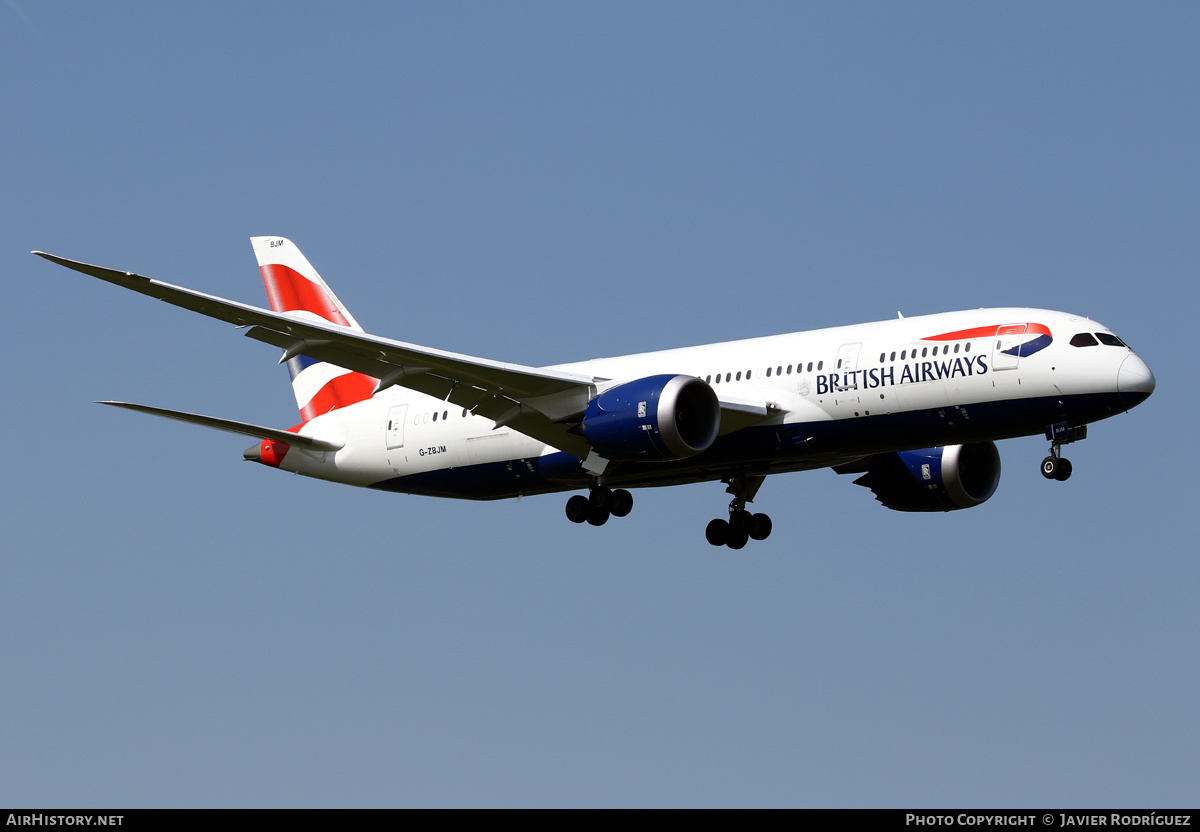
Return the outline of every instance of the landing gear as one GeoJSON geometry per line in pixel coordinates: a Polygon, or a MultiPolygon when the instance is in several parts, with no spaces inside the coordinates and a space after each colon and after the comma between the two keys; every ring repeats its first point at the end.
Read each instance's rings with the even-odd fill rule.
{"type": "Polygon", "coordinates": [[[631,512],[633,505],[633,498],[629,491],[622,489],[611,490],[603,487],[594,487],[587,498],[581,495],[572,496],[566,503],[566,515],[573,524],[586,522],[594,526],[600,526],[606,523],[610,516],[621,517],[627,516],[631,512]]]}
{"type": "Polygon", "coordinates": [[[1045,435],[1051,443],[1050,454],[1041,462],[1041,473],[1045,478],[1060,481],[1064,481],[1070,477],[1072,472],[1072,466],[1069,460],[1061,456],[1061,449],[1063,445],[1084,439],[1087,435],[1087,425],[1071,427],[1066,421],[1046,426],[1045,435]]]}
{"type": "Polygon", "coordinates": [[[752,514],[744,509],[742,500],[734,499],[730,505],[729,520],[713,519],[706,528],[705,535],[708,542],[715,546],[726,546],[735,550],[743,548],[750,539],[765,540],[772,532],[772,522],[769,516],[764,513],[752,514]]]}
{"type": "Polygon", "coordinates": [[[715,519],[707,525],[705,535],[708,542],[715,546],[725,546],[737,550],[743,548],[750,539],[765,540],[772,532],[772,522],[769,516],[763,513],[753,514],[745,509],[745,504],[753,499],[765,477],[745,477],[735,476],[726,481],[728,485],[727,491],[735,495],[729,506],[729,520],[715,519]]]}
{"type": "Polygon", "coordinates": [[[1043,460],[1041,464],[1041,469],[1042,475],[1046,478],[1061,481],[1065,481],[1071,476],[1072,470],[1072,463],[1068,459],[1055,455],[1058,449],[1056,448],[1054,452],[1043,460]]]}

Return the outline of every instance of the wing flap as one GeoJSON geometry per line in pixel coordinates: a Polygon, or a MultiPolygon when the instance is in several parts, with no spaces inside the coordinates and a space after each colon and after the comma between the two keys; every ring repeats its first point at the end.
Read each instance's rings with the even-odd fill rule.
{"type": "MultiPolygon", "coordinates": [[[[481,416],[505,425],[581,459],[585,458],[591,450],[585,439],[569,432],[571,425],[554,421],[538,407],[539,402],[533,397],[526,399],[501,387],[483,385],[451,376],[449,372],[431,367],[430,362],[412,363],[394,363],[344,349],[339,344],[323,339],[298,345],[294,336],[256,325],[246,332],[247,337],[323,361],[379,379],[402,386],[447,402],[481,416]]],[[[590,386],[576,391],[568,390],[555,396],[558,404],[578,402],[566,410],[576,408],[582,412],[590,386]]]]}
{"type": "Polygon", "coordinates": [[[721,425],[718,435],[722,436],[778,417],[783,411],[776,403],[765,401],[755,401],[722,395],[718,397],[721,410],[721,425]]]}

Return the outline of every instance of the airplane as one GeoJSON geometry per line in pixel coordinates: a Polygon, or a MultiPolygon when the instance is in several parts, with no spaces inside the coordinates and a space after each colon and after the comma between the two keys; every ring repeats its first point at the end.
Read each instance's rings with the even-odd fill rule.
{"type": "Polygon", "coordinates": [[[245,329],[245,336],[283,350],[302,421],[287,430],[115,400],[105,404],[253,437],[259,441],[243,453],[246,460],[315,478],[392,492],[480,500],[585,490],[565,503],[568,520],[598,526],[631,513],[633,489],[720,480],[732,496],[727,517],[712,520],[704,532],[709,544],[737,549],[772,532],[770,515],[748,511],[767,475],[829,467],[871,490],[882,506],[899,511],[951,511],[980,505],[994,494],[1002,471],[996,440],[1041,434],[1051,443],[1040,470],[1047,479],[1065,481],[1073,470],[1061,447],[1087,437],[1087,424],[1130,410],[1152,394],[1157,381],[1146,363],[1108,328],[1083,316],[1041,309],[995,308],[943,313],[541,367],[521,366],[368,335],[291,240],[273,235],[251,238],[269,301],[270,311],[136,275],[33,251],[51,262],[245,329]]]}

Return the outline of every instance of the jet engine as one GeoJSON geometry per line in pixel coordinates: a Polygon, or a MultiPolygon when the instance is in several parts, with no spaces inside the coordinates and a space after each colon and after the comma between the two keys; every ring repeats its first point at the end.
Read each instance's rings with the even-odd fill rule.
{"type": "Polygon", "coordinates": [[[853,482],[871,489],[879,502],[890,509],[916,512],[956,510],[980,505],[993,495],[999,483],[1001,468],[1000,456],[994,442],[988,442],[930,448],[878,455],[872,458],[865,474],[853,482]]]}
{"type": "Polygon", "coordinates": [[[681,375],[657,375],[628,382],[606,390],[588,403],[581,424],[582,432],[594,450],[604,458],[623,461],[673,460],[693,456],[709,448],[716,438],[720,427],[720,407],[716,394],[708,384],[698,378],[681,375]]]}

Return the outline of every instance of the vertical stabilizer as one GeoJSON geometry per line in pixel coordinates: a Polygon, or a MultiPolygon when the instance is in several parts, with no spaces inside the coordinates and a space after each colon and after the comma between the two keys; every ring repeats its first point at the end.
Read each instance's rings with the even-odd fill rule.
{"type": "MultiPolygon", "coordinates": [[[[363,331],[349,311],[329,288],[309,262],[292,242],[282,237],[264,236],[251,238],[271,309],[276,312],[285,312],[358,331],[363,331]]],[[[302,354],[287,360],[287,364],[300,413],[304,422],[335,409],[371,398],[377,380],[325,362],[320,362],[302,354]]]]}

